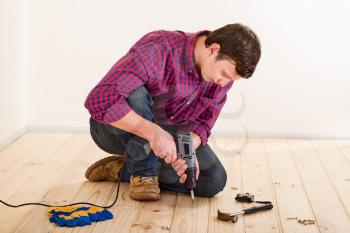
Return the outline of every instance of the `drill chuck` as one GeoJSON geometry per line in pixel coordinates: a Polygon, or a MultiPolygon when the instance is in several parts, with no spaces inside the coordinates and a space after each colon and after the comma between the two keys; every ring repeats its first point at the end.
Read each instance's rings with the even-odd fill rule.
{"type": "Polygon", "coordinates": [[[186,173],[187,177],[185,183],[186,187],[190,190],[194,190],[196,187],[196,167],[191,167],[193,168],[187,168],[186,173]]]}

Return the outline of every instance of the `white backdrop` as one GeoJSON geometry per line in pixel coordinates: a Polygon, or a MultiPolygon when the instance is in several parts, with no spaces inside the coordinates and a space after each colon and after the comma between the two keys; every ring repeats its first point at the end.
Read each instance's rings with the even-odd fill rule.
{"type": "Polygon", "coordinates": [[[25,42],[25,21],[26,11],[24,2],[21,0],[0,0],[0,150],[17,137],[22,135],[26,131],[28,102],[26,100],[27,87],[26,83],[27,79],[26,67],[25,42]]]}
{"type": "MultiPolygon", "coordinates": [[[[243,102],[237,93],[242,93],[246,100],[244,112],[236,119],[220,119],[214,127],[213,133],[222,133],[235,134],[242,131],[242,127],[237,123],[237,119],[246,126],[251,136],[305,137],[322,138],[350,138],[350,132],[350,85],[349,64],[350,42],[349,21],[350,3],[341,0],[329,1],[304,1],[300,0],[288,1],[260,1],[256,0],[224,1],[162,1],[68,0],[31,0],[26,3],[23,26],[19,21],[23,61],[21,67],[22,75],[28,85],[22,96],[26,101],[22,106],[27,114],[25,121],[30,130],[52,130],[87,131],[89,114],[83,105],[87,95],[108,70],[143,34],[156,29],[177,30],[192,32],[204,29],[213,30],[230,23],[240,22],[249,26],[259,35],[262,45],[262,57],[255,75],[251,79],[238,81],[234,85],[224,110],[227,114],[236,111],[243,102]]],[[[18,75],[13,72],[7,73],[1,72],[1,86],[7,85],[8,75],[18,75]]],[[[9,113],[9,118],[18,113],[14,111],[9,113]]],[[[1,100],[1,112],[4,106],[5,100],[1,100]]],[[[7,4],[14,4],[13,1],[6,0],[7,4]]],[[[2,32],[1,36],[9,36],[2,32]]]]}

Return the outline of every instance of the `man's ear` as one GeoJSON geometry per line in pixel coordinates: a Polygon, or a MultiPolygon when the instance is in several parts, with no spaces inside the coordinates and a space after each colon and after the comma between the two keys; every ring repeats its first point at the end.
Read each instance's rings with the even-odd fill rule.
{"type": "Polygon", "coordinates": [[[213,54],[218,53],[219,53],[220,49],[220,44],[216,43],[214,43],[209,46],[210,52],[211,54],[215,53],[213,54]]]}

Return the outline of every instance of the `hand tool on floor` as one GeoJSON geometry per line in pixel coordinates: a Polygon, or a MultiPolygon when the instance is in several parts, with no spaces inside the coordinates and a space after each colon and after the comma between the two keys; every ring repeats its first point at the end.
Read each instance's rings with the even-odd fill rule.
{"type": "Polygon", "coordinates": [[[244,194],[237,194],[235,198],[236,201],[241,202],[246,202],[250,203],[254,201],[254,195],[248,194],[250,193],[246,193],[244,194]]]}
{"type": "Polygon", "coordinates": [[[242,210],[238,212],[232,213],[228,213],[220,212],[218,209],[218,219],[226,221],[230,221],[234,223],[238,221],[238,215],[249,214],[255,213],[261,211],[272,209],[273,207],[272,203],[267,203],[269,204],[264,204],[260,206],[255,206],[245,209],[242,210]]]}
{"type": "Polygon", "coordinates": [[[196,187],[196,155],[193,140],[192,134],[188,132],[184,132],[186,133],[178,133],[176,136],[176,140],[177,150],[178,156],[185,160],[188,167],[186,170],[186,173],[187,177],[185,183],[186,187],[190,190],[191,194],[192,201],[194,201],[194,191],[193,191],[196,187]]]}
{"type": "Polygon", "coordinates": [[[246,194],[237,194],[235,198],[236,201],[239,202],[243,202],[250,203],[255,202],[253,203],[267,204],[271,204],[271,202],[269,201],[254,201],[254,195],[249,193],[244,193],[246,194]]]}
{"type": "Polygon", "coordinates": [[[249,214],[271,209],[274,207],[270,201],[254,201],[254,195],[253,195],[249,193],[244,193],[246,194],[237,194],[235,198],[236,202],[242,202],[251,203],[253,202],[263,204],[259,206],[255,206],[248,208],[244,209],[238,212],[232,213],[228,213],[220,212],[220,210],[218,210],[217,215],[218,213],[217,218],[221,220],[226,221],[232,222],[234,223],[238,221],[238,215],[249,214]]]}

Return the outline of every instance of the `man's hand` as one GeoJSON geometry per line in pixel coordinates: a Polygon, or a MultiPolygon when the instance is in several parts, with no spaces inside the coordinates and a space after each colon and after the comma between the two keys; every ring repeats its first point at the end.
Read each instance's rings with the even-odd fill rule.
{"type": "MultiPolygon", "coordinates": [[[[186,181],[187,177],[186,173],[185,172],[187,168],[187,165],[185,160],[181,158],[178,158],[177,160],[171,163],[172,167],[173,167],[177,174],[180,178],[180,183],[184,183],[186,181]]],[[[201,145],[201,141],[200,137],[196,134],[192,133],[194,145],[195,150],[196,149],[201,145]]],[[[200,171],[199,166],[198,160],[196,157],[196,180],[198,180],[200,171]]]]}
{"type": "Polygon", "coordinates": [[[177,156],[175,142],[172,136],[160,127],[154,123],[145,119],[132,110],[121,119],[110,124],[115,127],[131,133],[139,136],[149,141],[151,149],[153,150],[156,155],[164,159],[168,164],[176,160],[177,156]]]}
{"type": "Polygon", "coordinates": [[[149,139],[150,146],[153,151],[155,155],[165,160],[166,163],[169,164],[176,161],[177,159],[176,145],[173,136],[164,130],[160,127],[155,127],[155,130],[150,134],[152,134],[150,138],[149,139]]]}
{"type": "Polygon", "coordinates": [[[201,139],[197,134],[193,133],[192,133],[194,145],[194,148],[197,149],[201,144],[201,139]]]}
{"type": "MultiPolygon", "coordinates": [[[[185,172],[188,167],[185,160],[180,158],[171,164],[174,169],[179,177],[180,177],[179,179],[180,183],[184,183],[186,181],[187,177],[186,173],[185,172]]],[[[200,171],[199,168],[199,164],[197,158],[196,161],[196,180],[198,180],[200,171]]]]}

